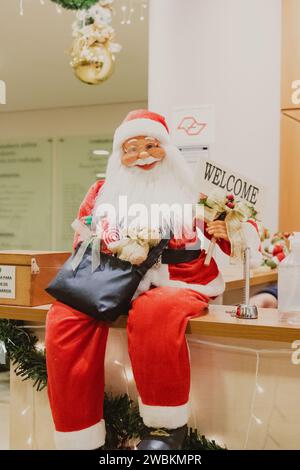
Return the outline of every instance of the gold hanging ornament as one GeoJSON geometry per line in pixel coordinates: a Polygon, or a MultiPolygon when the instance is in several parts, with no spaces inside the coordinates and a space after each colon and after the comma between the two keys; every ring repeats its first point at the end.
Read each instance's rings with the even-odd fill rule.
{"type": "Polygon", "coordinates": [[[71,53],[71,65],[77,78],[84,83],[92,85],[96,85],[101,83],[109,78],[113,72],[114,67],[114,53],[120,52],[121,46],[113,41],[115,34],[114,30],[110,24],[112,20],[112,8],[113,0],[99,0],[99,2],[88,10],[79,10],[76,15],[76,20],[73,25],[73,33],[74,41],[71,53]]]}

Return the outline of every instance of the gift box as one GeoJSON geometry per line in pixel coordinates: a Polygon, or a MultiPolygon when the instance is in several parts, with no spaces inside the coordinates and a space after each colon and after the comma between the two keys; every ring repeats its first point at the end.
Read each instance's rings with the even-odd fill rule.
{"type": "Polygon", "coordinates": [[[55,252],[18,250],[16,251],[0,251],[0,304],[4,305],[35,306],[49,304],[53,302],[53,298],[44,290],[70,255],[70,252],[55,252]]]}

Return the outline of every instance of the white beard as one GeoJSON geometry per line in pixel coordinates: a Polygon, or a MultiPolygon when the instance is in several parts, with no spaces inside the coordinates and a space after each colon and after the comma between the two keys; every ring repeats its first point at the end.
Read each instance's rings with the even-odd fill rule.
{"type": "MultiPolygon", "coordinates": [[[[121,162],[121,155],[120,151],[115,152],[110,156],[107,171],[105,183],[96,200],[93,215],[93,219],[92,228],[98,232],[99,222],[109,206],[113,207],[116,219],[114,222],[114,216],[109,215],[110,223],[120,224],[121,220],[125,213],[120,208],[120,196],[127,198],[127,209],[134,205],[143,205],[150,215],[154,204],[157,205],[165,204],[170,207],[175,204],[180,208],[183,215],[183,207],[192,207],[198,201],[199,190],[196,186],[189,168],[181,152],[174,145],[168,145],[164,147],[166,154],[165,158],[150,170],[144,170],[137,167],[126,168],[121,162]]],[[[190,231],[192,227],[192,217],[184,216],[180,220],[176,220],[175,224],[175,230],[181,229],[190,231]]],[[[140,225],[157,228],[157,223],[151,216],[151,222],[148,216],[147,222],[144,219],[140,225]]],[[[173,232],[174,230],[174,225],[171,224],[173,232]]]]}

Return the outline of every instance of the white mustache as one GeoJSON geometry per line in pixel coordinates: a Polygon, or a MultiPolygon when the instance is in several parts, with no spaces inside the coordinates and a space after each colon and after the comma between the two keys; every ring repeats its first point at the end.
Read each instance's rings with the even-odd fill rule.
{"type": "Polygon", "coordinates": [[[152,163],[160,161],[160,159],[149,156],[148,158],[144,159],[140,159],[136,160],[132,165],[129,166],[142,166],[152,164],[152,163]]]}

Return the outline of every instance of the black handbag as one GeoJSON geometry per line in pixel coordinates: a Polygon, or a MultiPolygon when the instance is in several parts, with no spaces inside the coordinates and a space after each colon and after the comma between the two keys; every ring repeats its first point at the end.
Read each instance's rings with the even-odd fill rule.
{"type": "Polygon", "coordinates": [[[92,271],[92,250],[90,245],[86,250],[75,272],[72,267],[72,261],[76,254],[78,247],[74,254],[67,260],[58,273],[45,290],[55,298],[69,306],[101,321],[110,322],[116,320],[119,315],[128,313],[132,298],[141,280],[146,273],[159,259],[164,249],[168,245],[169,239],[162,239],[157,246],[151,249],[146,260],[141,265],[132,265],[130,262],[124,261],[112,255],[101,253],[100,263],[96,270],[92,271]]]}

